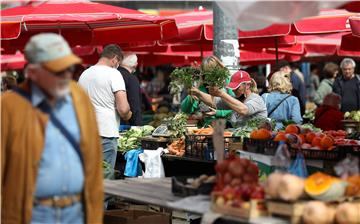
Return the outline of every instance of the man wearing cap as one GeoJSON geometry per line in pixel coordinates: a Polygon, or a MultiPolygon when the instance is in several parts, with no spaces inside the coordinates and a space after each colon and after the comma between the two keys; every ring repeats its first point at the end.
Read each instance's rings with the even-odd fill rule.
{"type": "Polygon", "coordinates": [[[254,118],[267,118],[267,111],[266,106],[263,100],[257,93],[256,83],[250,76],[246,71],[239,70],[234,74],[232,76],[230,82],[227,87],[228,88],[232,89],[236,97],[236,99],[224,91],[216,87],[209,87],[209,91],[210,95],[200,91],[194,88],[191,89],[190,93],[196,96],[206,104],[217,109],[229,109],[234,110],[230,117],[230,121],[233,127],[236,128],[244,125],[247,120],[254,118]],[[216,96],[213,101],[212,96],[216,96]]]}
{"type": "Polygon", "coordinates": [[[129,125],[134,126],[140,126],[142,125],[141,94],[140,84],[138,78],[132,73],[135,73],[137,65],[138,65],[137,58],[136,54],[132,53],[125,54],[120,67],[118,69],[122,76],[124,80],[127,94],[127,101],[129,102],[131,113],[132,111],[132,116],[128,122],[129,125]]]}
{"type": "Polygon", "coordinates": [[[79,58],[73,54],[67,43],[60,35],[49,33],[43,33],[32,37],[25,47],[25,56],[29,63],[26,69],[27,80],[13,91],[4,93],[1,97],[1,161],[2,191],[2,211],[1,222],[7,223],[101,223],[103,214],[103,176],[101,163],[102,159],[101,149],[95,114],[90,101],[85,92],[72,81],[73,66],[81,62],[79,58]]]}

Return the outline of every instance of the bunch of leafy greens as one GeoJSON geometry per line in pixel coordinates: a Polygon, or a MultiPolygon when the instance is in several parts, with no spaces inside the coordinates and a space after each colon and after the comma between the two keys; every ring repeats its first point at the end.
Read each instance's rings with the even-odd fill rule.
{"type": "Polygon", "coordinates": [[[230,73],[229,73],[228,69],[219,66],[215,66],[208,69],[203,69],[202,72],[204,79],[204,84],[206,84],[208,86],[216,87],[220,88],[224,88],[226,84],[226,80],[230,77],[230,73]]]}
{"type": "Polygon", "coordinates": [[[245,125],[235,129],[234,133],[233,131],[233,136],[238,137],[242,137],[242,138],[246,137],[249,138],[252,131],[266,126],[267,127],[272,129],[274,128],[276,124],[275,120],[270,120],[266,118],[255,118],[248,120],[245,124],[245,125]]]}
{"type": "Polygon", "coordinates": [[[191,88],[196,81],[200,80],[200,75],[201,77],[200,71],[198,68],[192,67],[184,67],[182,68],[177,68],[170,74],[171,81],[169,85],[170,94],[174,95],[181,92],[182,88],[186,88],[187,89],[191,88]]]}
{"type": "Polygon", "coordinates": [[[111,179],[114,175],[114,170],[108,162],[104,161],[102,162],[103,166],[103,175],[105,179],[111,179]]]}
{"type": "Polygon", "coordinates": [[[172,133],[170,137],[175,138],[180,138],[184,136],[186,132],[186,126],[188,117],[186,114],[182,113],[178,113],[173,117],[168,118],[164,120],[167,126],[168,130],[172,133]]]}
{"type": "Polygon", "coordinates": [[[127,131],[119,138],[118,143],[118,151],[122,152],[126,152],[130,150],[139,148],[141,145],[141,137],[144,137],[149,135],[153,133],[154,127],[153,127],[149,125],[144,125],[146,126],[138,127],[134,127],[127,131]]]}

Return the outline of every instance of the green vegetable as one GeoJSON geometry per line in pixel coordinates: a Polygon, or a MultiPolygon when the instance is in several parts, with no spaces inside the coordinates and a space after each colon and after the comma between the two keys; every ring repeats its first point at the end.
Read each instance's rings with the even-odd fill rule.
{"type": "Polygon", "coordinates": [[[111,166],[111,164],[110,164],[105,161],[102,162],[103,168],[103,175],[105,179],[112,179],[114,175],[114,170],[111,166]]]}
{"type": "Polygon", "coordinates": [[[209,69],[203,69],[202,72],[204,78],[204,82],[207,86],[211,86],[220,88],[224,88],[226,84],[226,80],[230,77],[230,75],[229,71],[225,68],[218,66],[216,66],[209,69]]]}
{"type": "Polygon", "coordinates": [[[144,125],[146,126],[138,127],[134,127],[127,131],[119,138],[118,143],[118,151],[122,152],[126,152],[130,150],[139,148],[141,145],[141,138],[148,135],[152,134],[152,133],[154,129],[153,127],[149,125],[144,125]]]}
{"type": "Polygon", "coordinates": [[[347,112],[344,114],[344,117],[345,119],[354,120],[358,122],[360,121],[360,109],[359,111],[355,111],[347,112]]]}
{"type": "Polygon", "coordinates": [[[303,124],[300,126],[304,129],[309,129],[313,132],[322,132],[322,131],[321,129],[316,127],[312,124],[310,123],[305,123],[307,124],[303,124]]]}
{"type": "Polygon", "coordinates": [[[186,114],[182,113],[179,113],[172,117],[164,119],[164,120],[166,123],[168,130],[172,133],[170,137],[177,138],[183,137],[185,135],[186,131],[186,126],[188,117],[186,114]]]}
{"type": "Polygon", "coordinates": [[[266,125],[266,126],[270,125],[272,129],[275,127],[276,123],[274,120],[269,121],[267,118],[254,118],[249,120],[248,120],[244,126],[238,128],[233,132],[233,136],[238,137],[242,137],[242,138],[246,137],[249,138],[250,136],[250,134],[253,130],[258,129],[262,127],[266,125]]]}
{"type": "Polygon", "coordinates": [[[185,67],[181,68],[177,68],[170,74],[171,81],[169,85],[170,94],[174,95],[180,93],[183,88],[189,89],[190,88],[197,82],[200,80],[200,75],[201,77],[200,71],[198,68],[190,67],[185,67]]]}

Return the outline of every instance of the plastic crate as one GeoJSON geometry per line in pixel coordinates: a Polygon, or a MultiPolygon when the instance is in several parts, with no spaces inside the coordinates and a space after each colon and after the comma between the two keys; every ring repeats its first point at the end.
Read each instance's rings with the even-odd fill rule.
{"type": "Polygon", "coordinates": [[[145,137],[141,138],[141,141],[142,149],[147,150],[156,150],[160,147],[165,148],[163,149],[167,148],[167,146],[170,140],[169,138],[163,138],[159,137],[157,138],[149,136],[150,137],[145,137]]]}
{"type": "Polygon", "coordinates": [[[289,150],[291,154],[292,157],[295,157],[297,153],[297,152],[301,151],[303,154],[305,159],[324,160],[335,160],[337,161],[342,159],[346,157],[347,152],[344,150],[340,150],[337,148],[333,150],[329,151],[329,150],[307,149],[302,149],[290,148],[289,150]]]}
{"type": "MultiPolygon", "coordinates": [[[[186,151],[185,155],[188,157],[192,157],[207,160],[214,160],[214,146],[212,138],[212,135],[187,135],[186,138],[186,151]]],[[[224,144],[225,150],[227,150],[230,142],[239,142],[241,141],[241,137],[224,137],[224,144]]]]}
{"type": "Polygon", "coordinates": [[[249,151],[249,152],[262,154],[267,155],[275,155],[279,142],[274,141],[270,140],[260,140],[248,138],[244,138],[243,141],[243,148],[245,151],[249,151]]]}

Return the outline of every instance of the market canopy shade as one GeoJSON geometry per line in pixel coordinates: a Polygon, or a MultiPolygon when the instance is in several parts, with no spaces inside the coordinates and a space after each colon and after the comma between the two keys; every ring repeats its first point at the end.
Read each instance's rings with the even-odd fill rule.
{"type": "Polygon", "coordinates": [[[29,5],[6,9],[1,11],[1,32],[0,37],[4,48],[12,46],[23,47],[29,38],[33,35],[40,32],[54,32],[61,33],[69,42],[72,46],[79,45],[102,45],[110,43],[120,43],[131,42],[152,41],[168,39],[177,36],[177,27],[174,20],[142,13],[138,11],[109,5],[85,1],[77,2],[49,2],[51,1],[35,5],[29,5]]]}
{"type": "Polygon", "coordinates": [[[26,63],[26,61],[23,54],[19,53],[11,55],[9,55],[1,54],[0,57],[1,65],[0,70],[3,71],[14,70],[23,69],[26,63]]]}

